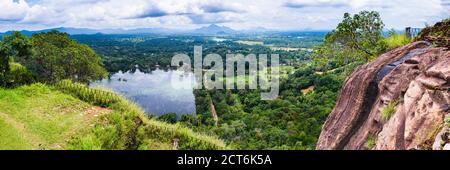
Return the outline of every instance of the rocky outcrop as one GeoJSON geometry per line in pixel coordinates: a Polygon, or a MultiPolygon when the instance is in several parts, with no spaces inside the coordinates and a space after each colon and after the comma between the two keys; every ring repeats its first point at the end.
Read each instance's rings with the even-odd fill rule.
{"type": "Polygon", "coordinates": [[[449,136],[448,124],[443,120],[450,115],[450,51],[445,47],[434,48],[429,42],[419,41],[393,50],[382,55],[372,62],[359,67],[346,79],[338,97],[336,105],[324,125],[317,144],[317,149],[443,149],[450,141],[445,135],[449,136]],[[441,140],[437,143],[435,142],[437,138],[441,140]]]}
{"type": "Polygon", "coordinates": [[[432,26],[424,28],[415,39],[415,41],[426,41],[430,42],[435,45],[433,46],[442,47],[450,47],[450,18],[447,18],[440,22],[438,22],[432,26]]]}

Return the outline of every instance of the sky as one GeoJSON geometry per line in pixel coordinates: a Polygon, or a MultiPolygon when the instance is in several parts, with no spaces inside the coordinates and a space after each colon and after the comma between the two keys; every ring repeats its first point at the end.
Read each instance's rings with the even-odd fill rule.
{"type": "Polygon", "coordinates": [[[446,18],[450,18],[450,0],[0,0],[0,31],[15,30],[35,30],[59,27],[91,28],[96,29],[119,28],[127,29],[140,28],[156,28],[193,29],[212,24],[216,24],[230,27],[239,30],[253,29],[262,27],[267,29],[286,30],[332,30],[342,18],[344,13],[348,12],[353,14],[363,10],[374,10],[379,12],[385,24],[385,28],[403,29],[408,26],[421,28],[427,24],[431,24],[446,18]]]}

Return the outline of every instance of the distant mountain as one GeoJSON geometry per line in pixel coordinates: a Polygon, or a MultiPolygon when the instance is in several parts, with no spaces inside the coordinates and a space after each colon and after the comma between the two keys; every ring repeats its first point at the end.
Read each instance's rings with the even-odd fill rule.
{"type": "Polygon", "coordinates": [[[259,34],[264,33],[275,32],[279,32],[279,31],[272,29],[268,29],[264,27],[256,27],[247,29],[239,31],[246,34],[259,34]]]}
{"type": "MultiPolygon", "coordinates": [[[[29,36],[35,33],[48,32],[52,30],[56,30],[61,32],[65,32],[71,35],[88,34],[99,34],[97,33],[106,34],[178,34],[201,35],[215,35],[238,34],[253,34],[276,33],[284,33],[305,32],[303,31],[282,31],[273,29],[269,29],[262,27],[257,27],[245,30],[235,30],[231,28],[225,26],[221,26],[214,24],[210,24],[212,25],[202,27],[197,29],[189,30],[176,29],[162,28],[146,28],[124,29],[96,29],[84,28],[62,27],[54,28],[39,30],[29,31],[31,30],[21,30],[20,32],[25,35],[29,36]]],[[[13,31],[7,31],[9,32],[0,33],[0,36],[6,35],[10,35],[13,31]]],[[[326,30],[322,32],[327,32],[326,30]]]]}
{"type": "MultiPolygon", "coordinates": [[[[52,30],[56,30],[61,32],[65,32],[72,35],[87,34],[95,34],[99,33],[106,34],[175,34],[179,33],[186,34],[199,34],[206,35],[229,34],[239,32],[225,26],[219,26],[215,24],[211,24],[211,25],[203,27],[193,30],[187,30],[183,31],[175,29],[159,28],[147,28],[125,29],[98,29],[80,28],[62,27],[31,31],[25,30],[19,31],[25,35],[31,35],[35,33],[48,32],[52,30]]],[[[12,33],[12,30],[4,33],[0,33],[0,35],[8,35],[12,33]]]]}
{"type": "Polygon", "coordinates": [[[61,32],[65,32],[72,35],[81,34],[95,34],[100,32],[100,31],[92,29],[84,28],[78,28],[62,27],[58,27],[60,28],[56,28],[45,30],[43,31],[46,32],[53,30],[56,30],[61,32]]]}
{"type": "Polygon", "coordinates": [[[193,33],[204,34],[226,34],[235,33],[238,32],[228,27],[224,26],[219,26],[215,24],[211,24],[211,25],[199,28],[193,31],[193,33]]]}
{"type": "MultiPolygon", "coordinates": [[[[41,30],[32,31],[26,30],[21,30],[20,32],[25,35],[31,35],[35,33],[50,32],[48,31],[56,30],[61,32],[65,32],[72,35],[81,34],[93,34],[100,33],[100,31],[92,29],[84,28],[74,28],[64,27],[61,27],[57,28],[53,28],[41,30]]],[[[6,31],[8,32],[0,33],[0,34],[4,35],[8,35],[12,33],[14,31],[6,31]]]]}
{"type": "MultiPolygon", "coordinates": [[[[149,34],[153,33],[158,34],[168,33],[166,34],[173,33],[179,33],[183,32],[179,30],[160,28],[148,28],[126,29],[97,29],[81,28],[61,27],[57,27],[59,28],[54,28],[39,30],[32,31],[26,30],[21,30],[20,32],[25,35],[31,35],[35,33],[48,32],[54,30],[60,31],[61,32],[65,32],[71,35],[88,34],[95,34],[99,33],[106,34],[149,34]]],[[[6,31],[8,32],[0,33],[0,35],[8,35],[12,33],[14,31],[6,31]]]]}

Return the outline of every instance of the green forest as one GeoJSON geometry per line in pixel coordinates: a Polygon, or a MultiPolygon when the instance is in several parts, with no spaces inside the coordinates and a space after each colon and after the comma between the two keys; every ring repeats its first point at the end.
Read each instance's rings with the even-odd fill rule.
{"type": "MultiPolygon", "coordinates": [[[[383,32],[384,25],[377,12],[369,11],[364,11],[354,15],[345,14],[341,23],[332,31],[326,34],[321,44],[314,47],[314,52],[307,55],[308,60],[302,62],[303,66],[295,68],[295,72],[280,80],[280,95],[275,101],[261,101],[259,90],[196,90],[197,116],[184,115],[178,120],[183,124],[201,132],[217,135],[235,148],[242,149],[314,149],[323,124],[327,117],[333,108],[340,88],[345,79],[355,67],[370,61],[380,54],[390,49],[398,47],[411,42],[404,36],[391,31],[387,37],[383,37],[383,32]],[[218,125],[215,125],[212,112],[216,112],[219,118],[218,125]],[[213,111],[210,102],[215,106],[213,111]]],[[[164,116],[164,120],[173,120],[164,116]]]]}

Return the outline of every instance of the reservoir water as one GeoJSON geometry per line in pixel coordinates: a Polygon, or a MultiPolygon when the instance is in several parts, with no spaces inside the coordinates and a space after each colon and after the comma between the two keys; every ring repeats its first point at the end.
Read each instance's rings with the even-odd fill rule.
{"type": "Polygon", "coordinates": [[[191,114],[196,112],[195,103],[195,98],[193,93],[194,81],[194,77],[193,73],[187,73],[175,70],[167,70],[157,69],[148,73],[141,72],[138,68],[136,71],[119,72],[112,75],[109,78],[97,81],[91,82],[89,86],[104,88],[112,90],[124,96],[130,100],[133,101],[145,110],[147,114],[158,116],[167,113],[173,112],[178,115],[185,114],[191,114]]]}

